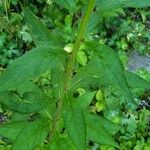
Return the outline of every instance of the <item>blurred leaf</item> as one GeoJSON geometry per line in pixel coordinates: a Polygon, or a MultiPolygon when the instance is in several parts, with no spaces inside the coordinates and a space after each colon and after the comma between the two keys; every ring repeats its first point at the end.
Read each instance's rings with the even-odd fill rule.
{"type": "Polygon", "coordinates": [[[87,57],[85,53],[86,52],[80,51],[79,51],[77,55],[77,59],[78,63],[84,66],[86,65],[87,61],[87,57]]]}
{"type": "Polygon", "coordinates": [[[72,12],[76,11],[77,7],[75,1],[76,0],[54,0],[54,2],[55,2],[61,7],[63,7],[71,11],[72,12]]]}
{"type": "Polygon", "coordinates": [[[125,73],[126,79],[128,83],[128,85],[132,88],[137,88],[150,89],[150,82],[143,79],[137,75],[131,72],[127,71],[125,73]]]}
{"type": "Polygon", "coordinates": [[[2,124],[0,124],[0,136],[2,136],[11,140],[12,141],[14,141],[17,135],[26,124],[26,122],[22,121],[23,122],[19,121],[21,122],[17,121],[19,122],[14,122],[2,124]]]}
{"type": "Polygon", "coordinates": [[[138,8],[149,7],[150,5],[150,0],[143,0],[145,1],[137,0],[100,0],[102,1],[97,0],[97,9],[102,10],[100,11],[105,11],[111,9],[122,7],[131,7],[138,8]]]}

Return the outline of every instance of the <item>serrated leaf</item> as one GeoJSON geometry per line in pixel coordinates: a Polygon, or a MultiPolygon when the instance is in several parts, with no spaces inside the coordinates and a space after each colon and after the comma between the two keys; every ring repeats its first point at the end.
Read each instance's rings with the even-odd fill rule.
{"type": "Polygon", "coordinates": [[[32,91],[24,93],[23,96],[21,96],[12,91],[6,92],[8,91],[1,92],[0,98],[0,102],[3,104],[4,104],[10,108],[11,109],[21,113],[31,113],[36,112],[44,108],[48,102],[48,97],[41,91],[39,90],[35,92],[32,91]]]}
{"type": "Polygon", "coordinates": [[[77,103],[73,103],[70,98],[66,97],[65,100],[63,110],[63,118],[65,126],[65,127],[70,138],[71,139],[78,150],[85,150],[86,148],[86,133],[85,120],[82,108],[77,103]]]}
{"type": "MultiPolygon", "coordinates": [[[[127,97],[128,101],[133,102],[133,99],[131,91],[130,91],[125,77],[124,70],[123,66],[119,58],[113,49],[109,48],[108,46],[104,45],[94,42],[88,42],[86,45],[88,46],[86,47],[90,49],[96,54],[94,55],[99,57],[96,61],[97,69],[99,72],[99,74],[103,74],[103,79],[100,80],[104,80],[107,84],[113,84],[119,88],[120,90],[121,88],[122,93],[127,97]]],[[[102,75],[101,76],[102,78],[102,75]]]]}
{"type": "Polygon", "coordinates": [[[114,140],[110,134],[103,125],[101,121],[96,118],[98,117],[94,117],[96,116],[90,114],[86,114],[86,119],[87,135],[87,139],[97,143],[102,144],[110,145],[116,147],[118,147],[118,145],[114,140]]]}
{"type": "Polygon", "coordinates": [[[32,122],[28,123],[18,134],[15,141],[12,145],[12,150],[29,150],[35,148],[35,146],[40,145],[38,144],[42,144],[42,141],[43,143],[47,135],[47,132],[49,128],[49,123],[50,123],[49,121],[44,119],[45,120],[41,119],[43,120],[39,120],[32,122]]]}
{"type": "Polygon", "coordinates": [[[2,136],[11,140],[12,141],[14,141],[17,135],[25,125],[27,123],[23,121],[22,122],[20,121],[21,122],[17,121],[19,122],[14,122],[2,124],[0,124],[0,136],[2,136]]]}
{"type": "Polygon", "coordinates": [[[52,31],[48,30],[46,26],[40,21],[39,22],[39,18],[36,17],[32,12],[27,9],[26,9],[22,12],[24,12],[24,16],[26,20],[30,30],[30,32],[32,36],[34,43],[35,41],[36,46],[63,46],[63,42],[62,41],[63,37],[58,36],[58,34],[57,34],[52,31]]]}
{"type": "Polygon", "coordinates": [[[63,62],[65,58],[65,53],[63,50],[56,47],[38,47],[40,48],[35,48],[29,52],[25,54],[21,57],[14,60],[0,76],[0,91],[3,91],[8,89],[14,86],[15,85],[24,84],[28,81],[46,72],[46,71],[58,66],[63,65],[63,62]]]}
{"type": "Polygon", "coordinates": [[[137,88],[150,89],[150,82],[143,79],[134,73],[127,71],[125,71],[125,74],[127,82],[129,86],[129,87],[133,88],[137,88]]]}
{"type": "Polygon", "coordinates": [[[67,9],[71,11],[72,12],[76,11],[77,7],[76,2],[75,4],[75,0],[54,0],[54,2],[58,4],[58,5],[67,9]]]}

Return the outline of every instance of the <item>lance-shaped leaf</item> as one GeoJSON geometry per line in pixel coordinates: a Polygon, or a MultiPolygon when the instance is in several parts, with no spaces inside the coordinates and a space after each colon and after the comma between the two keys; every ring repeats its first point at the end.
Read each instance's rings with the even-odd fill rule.
{"type": "Polygon", "coordinates": [[[108,129],[106,129],[101,121],[103,120],[100,120],[97,118],[98,117],[90,114],[86,114],[86,119],[87,135],[87,139],[97,143],[102,144],[110,145],[116,147],[118,147],[118,145],[114,140],[108,131],[108,129]]]}
{"type": "Polygon", "coordinates": [[[129,86],[129,87],[134,88],[135,88],[150,89],[150,82],[143,79],[134,73],[127,71],[125,71],[125,74],[127,82],[129,86]]]}
{"type": "Polygon", "coordinates": [[[70,138],[71,139],[78,150],[85,150],[86,148],[86,131],[85,120],[82,108],[77,103],[73,103],[69,97],[68,99],[67,95],[64,100],[63,115],[63,116],[65,127],[70,138]]]}
{"type": "Polygon", "coordinates": [[[127,98],[129,100],[127,101],[133,102],[133,100],[131,92],[128,87],[124,73],[124,69],[122,64],[119,58],[114,50],[105,45],[100,44],[95,42],[87,42],[87,48],[91,49],[91,50],[96,54],[94,55],[100,57],[97,60],[97,70],[99,70],[100,74],[99,74],[107,84],[113,84],[119,88],[127,98]]]}
{"type": "Polygon", "coordinates": [[[35,48],[29,52],[25,54],[21,57],[17,59],[7,67],[7,68],[0,76],[0,91],[9,89],[15,85],[23,84],[27,82],[26,81],[30,80],[46,72],[46,71],[63,64],[63,62],[65,58],[65,52],[62,50],[58,48],[54,47],[38,47],[40,48],[35,48]]]}
{"type": "Polygon", "coordinates": [[[71,11],[72,12],[74,12],[77,8],[75,1],[76,0],[54,0],[54,2],[55,2],[60,6],[65,8],[71,11]]]}
{"type": "Polygon", "coordinates": [[[47,133],[49,129],[49,125],[50,121],[46,119],[40,119],[42,120],[38,120],[33,122],[28,123],[18,134],[13,144],[12,143],[12,148],[10,149],[15,150],[29,150],[33,149],[38,145],[42,144],[44,141],[47,135],[47,133]]]}
{"type": "Polygon", "coordinates": [[[29,27],[30,31],[31,34],[34,42],[35,42],[36,46],[62,46],[63,41],[63,37],[55,33],[54,32],[47,29],[46,25],[44,25],[44,23],[39,20],[40,19],[36,17],[32,12],[27,9],[26,9],[22,12],[24,12],[24,16],[29,27]]]}

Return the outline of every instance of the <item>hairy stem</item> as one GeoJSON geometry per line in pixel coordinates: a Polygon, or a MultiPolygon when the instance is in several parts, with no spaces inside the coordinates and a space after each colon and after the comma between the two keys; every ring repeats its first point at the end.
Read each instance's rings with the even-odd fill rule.
{"type": "Polygon", "coordinates": [[[58,120],[59,120],[62,108],[62,105],[64,97],[67,91],[68,85],[68,83],[71,77],[72,72],[74,68],[74,65],[77,54],[81,45],[81,42],[83,39],[84,34],[89,20],[94,8],[96,0],[89,0],[88,8],[87,9],[85,14],[83,18],[77,35],[73,48],[72,53],[69,58],[66,69],[65,79],[64,84],[64,91],[58,104],[57,110],[56,110],[54,118],[52,122],[51,131],[50,130],[50,135],[49,139],[51,139],[53,137],[57,124],[58,120]]]}
{"type": "Polygon", "coordinates": [[[66,93],[68,87],[68,83],[71,77],[72,72],[73,70],[76,57],[81,45],[81,42],[83,38],[88,22],[93,11],[95,5],[95,1],[97,0],[89,0],[89,2],[88,7],[84,16],[81,23],[80,28],[78,32],[77,37],[74,44],[73,48],[72,53],[68,61],[67,67],[66,70],[66,79],[64,85],[64,89],[66,93]]]}

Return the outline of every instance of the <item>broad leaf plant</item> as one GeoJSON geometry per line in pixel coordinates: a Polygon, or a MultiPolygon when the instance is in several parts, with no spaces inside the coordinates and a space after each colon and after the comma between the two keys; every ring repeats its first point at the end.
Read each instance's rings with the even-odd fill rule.
{"type": "Polygon", "coordinates": [[[86,36],[92,31],[99,20],[103,18],[104,14],[109,13],[119,8],[130,7],[141,8],[150,6],[150,0],[82,0],[84,4],[83,9],[78,7],[78,4],[76,0],[53,0],[53,2],[73,15],[82,10],[81,16],[78,20],[77,33],[75,31],[71,53],[64,50],[65,43],[62,35],[58,34],[54,31],[47,28],[45,24],[27,8],[23,6],[23,15],[31,34],[36,47],[20,57],[14,60],[0,75],[0,100],[1,104],[15,112],[29,116],[33,116],[33,119],[22,119],[8,122],[0,125],[0,135],[8,139],[12,145],[11,150],[32,150],[37,148],[45,150],[86,150],[88,146],[89,141],[100,144],[110,145],[120,150],[120,148],[116,141],[113,139],[112,135],[116,133],[121,126],[110,121],[101,115],[91,111],[90,106],[98,90],[109,85],[116,87],[125,98],[124,105],[137,105],[138,101],[135,101],[132,91],[135,88],[150,89],[150,83],[125,69],[116,52],[111,48],[98,42],[87,39],[86,36]],[[92,55],[88,61],[88,63],[76,69],[77,61],[77,56],[82,48],[91,52],[92,55]],[[46,73],[50,73],[50,78],[51,86],[46,90],[41,88],[36,84],[35,79],[46,73]],[[76,95],[78,88],[86,88],[90,90],[82,95],[76,95]]]}

